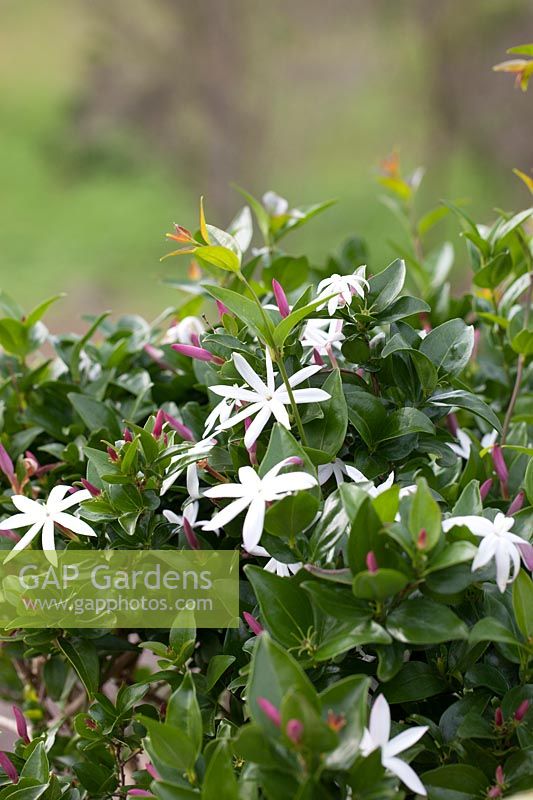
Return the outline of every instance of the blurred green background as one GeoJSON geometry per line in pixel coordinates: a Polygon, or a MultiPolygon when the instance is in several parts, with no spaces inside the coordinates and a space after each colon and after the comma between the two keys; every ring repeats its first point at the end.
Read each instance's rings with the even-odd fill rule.
{"type": "MultiPolygon", "coordinates": [[[[422,164],[427,169],[420,200],[423,206],[444,197],[468,199],[471,214],[488,221],[494,207],[516,209],[528,204],[527,191],[510,172],[515,165],[528,173],[531,166],[531,97],[513,89],[511,76],[491,73],[491,66],[504,58],[506,48],[533,38],[533,3],[523,0],[268,0],[0,0],[0,39],[1,287],[27,307],[61,290],[69,294],[52,312],[52,325],[67,324],[79,331],[79,315],[109,309],[152,315],[175,302],[176,294],[160,280],[179,273],[178,259],[159,264],[159,257],[169,249],[163,237],[173,221],[195,226],[199,194],[205,194],[209,221],[223,227],[241,205],[232,180],[257,194],[273,188],[295,205],[336,197],[339,204],[286,241],[295,255],[307,248],[317,261],[349,234],[363,235],[369,242],[371,268],[380,270],[394,254],[391,241],[400,238],[398,224],[381,202],[376,177],[379,161],[397,147],[406,172],[422,164]]],[[[442,222],[434,236],[457,238],[452,219],[442,222]]],[[[465,268],[464,249],[458,244],[457,280],[465,268]]]]}

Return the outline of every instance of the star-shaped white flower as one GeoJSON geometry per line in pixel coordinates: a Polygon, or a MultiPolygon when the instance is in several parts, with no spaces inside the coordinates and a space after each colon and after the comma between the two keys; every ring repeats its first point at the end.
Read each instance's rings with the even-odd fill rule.
{"type": "Polygon", "coordinates": [[[258,545],[262,534],[267,503],[281,499],[294,492],[308,490],[317,485],[316,478],[305,472],[292,472],[279,475],[281,469],[295,462],[291,459],[285,459],[268,471],[262,479],[250,466],[241,467],[238,472],[239,483],[220,484],[204,491],[204,496],[211,498],[234,498],[230,504],[214,515],[210,522],[203,526],[203,530],[209,531],[221,528],[235,518],[246,509],[248,509],[242,528],[244,548],[249,552],[258,545]]]}
{"type": "MultiPolygon", "coordinates": [[[[212,410],[205,421],[204,436],[205,437],[213,430],[217,424],[222,424],[230,418],[231,414],[236,406],[240,407],[242,404],[234,399],[228,398],[223,398],[212,410]]],[[[234,388],[239,388],[235,383],[234,388]]]]}
{"type": "Polygon", "coordinates": [[[342,320],[333,319],[331,320],[309,320],[305,327],[301,342],[304,347],[311,347],[321,355],[329,355],[333,346],[338,347],[340,342],[345,339],[342,329],[343,324],[342,320]]]}
{"type": "Polygon", "coordinates": [[[319,484],[322,485],[333,475],[335,479],[337,486],[341,485],[345,480],[345,476],[358,483],[372,483],[358,469],[350,465],[345,464],[341,459],[337,458],[332,462],[323,464],[318,467],[318,474],[319,484]]]}
{"type": "Polygon", "coordinates": [[[456,437],[459,443],[447,443],[448,447],[458,456],[467,460],[469,459],[472,443],[471,439],[469,437],[462,429],[458,428],[456,432],[456,437]]]}
{"type": "MultiPolygon", "coordinates": [[[[250,388],[221,385],[209,387],[215,394],[248,404],[245,408],[219,425],[217,431],[225,430],[232,427],[250,417],[256,415],[245,434],[244,443],[246,448],[250,449],[258,438],[272,416],[287,429],[291,428],[289,417],[285,407],[291,403],[286,387],[282,385],[276,388],[272,361],[268,348],[265,355],[266,361],[266,384],[243,357],[237,353],[233,357],[236,369],[250,388]]],[[[289,381],[296,404],[319,402],[329,399],[330,395],[322,389],[293,389],[322,368],[318,365],[303,368],[290,377],[289,381]]]]}
{"type": "Polygon", "coordinates": [[[272,190],[270,190],[263,194],[262,201],[263,205],[270,217],[277,217],[287,215],[296,219],[303,218],[304,214],[297,209],[289,209],[289,204],[286,198],[282,197],[272,190]]]}
{"type": "Polygon", "coordinates": [[[443,531],[447,532],[455,526],[465,526],[475,535],[482,539],[472,563],[472,571],[481,568],[494,558],[496,566],[496,581],[500,592],[504,592],[508,583],[512,582],[518,575],[522,553],[518,545],[527,545],[527,541],[510,531],[514,524],[514,518],[498,512],[493,521],[481,516],[472,515],[452,517],[443,521],[442,525],[443,531]]]}
{"type": "Polygon", "coordinates": [[[164,495],[182,474],[184,467],[190,465],[194,460],[194,464],[198,461],[208,456],[211,450],[217,442],[215,438],[205,438],[189,446],[183,446],[177,454],[173,455],[168,466],[165,471],[165,475],[160,492],[160,496],[164,495]]]}
{"type": "Polygon", "coordinates": [[[269,559],[263,568],[264,570],[275,574],[280,577],[289,577],[292,575],[297,573],[302,567],[302,562],[288,563],[282,562],[272,557],[264,547],[259,545],[247,551],[251,555],[261,557],[265,557],[269,559]]]}
{"type": "Polygon", "coordinates": [[[165,344],[168,344],[176,342],[191,345],[197,345],[200,337],[205,331],[205,326],[200,318],[192,316],[186,316],[167,330],[161,341],[165,344]]]}
{"type": "Polygon", "coordinates": [[[381,762],[384,768],[396,775],[410,790],[416,794],[427,796],[427,791],[415,771],[405,762],[397,756],[418,742],[428,730],[428,726],[416,726],[404,731],[390,740],[391,717],[389,705],[384,696],[380,694],[375,701],[370,713],[369,726],[365,729],[360,746],[360,750],[363,756],[367,756],[379,747],[381,751],[381,762]]]}
{"type": "Polygon", "coordinates": [[[11,500],[20,513],[12,516],[0,522],[0,530],[8,530],[28,527],[29,529],[14,546],[5,559],[4,564],[13,558],[17,552],[27,547],[42,529],[42,548],[49,553],[48,557],[51,563],[56,564],[54,530],[55,524],[60,525],[77,534],[87,536],[97,536],[91,527],[84,521],[70,514],[65,513],[67,509],[84,501],[91,499],[91,493],[87,490],[78,490],[64,498],[71,488],[66,485],[57,485],[51,491],[45,503],[37,500],[33,500],[23,495],[12,495],[11,500]]]}
{"type": "Polygon", "coordinates": [[[183,506],[183,513],[179,515],[169,509],[163,510],[163,516],[172,524],[182,527],[185,519],[192,529],[201,527],[209,521],[207,520],[198,520],[199,505],[199,501],[202,496],[199,485],[198,473],[196,464],[190,464],[187,468],[187,475],[186,482],[188,494],[189,495],[183,506]]]}
{"type": "MultiPolygon", "coordinates": [[[[318,299],[330,297],[327,303],[328,312],[331,317],[339,307],[350,304],[354,293],[364,299],[365,291],[369,289],[369,285],[365,277],[366,266],[361,266],[351,275],[341,275],[336,273],[323,280],[318,284],[317,291],[317,295],[318,299]]],[[[319,310],[324,307],[325,303],[317,309],[319,310]]]]}

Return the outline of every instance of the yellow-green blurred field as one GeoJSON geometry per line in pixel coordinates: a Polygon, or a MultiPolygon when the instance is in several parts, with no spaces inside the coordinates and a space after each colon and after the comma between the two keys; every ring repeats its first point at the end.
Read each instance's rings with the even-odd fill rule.
{"type": "MultiPolygon", "coordinates": [[[[1,0],[0,5],[0,95],[1,287],[27,306],[61,290],[69,293],[53,314],[77,328],[78,315],[108,308],[151,315],[174,302],[174,291],[161,283],[161,277],[178,274],[177,261],[158,263],[166,248],[164,233],[173,221],[194,225],[199,194],[205,194],[210,220],[223,227],[240,204],[229,184],[232,180],[257,193],[273,188],[297,204],[337,197],[339,204],[286,243],[296,253],[305,242],[319,258],[354,232],[369,240],[371,268],[384,267],[402,233],[381,200],[375,176],[380,159],[397,146],[407,170],[421,164],[428,168],[421,202],[436,202],[440,197],[469,199],[471,214],[487,220],[493,207],[516,208],[527,204],[526,191],[511,173],[512,166],[531,169],[531,98],[512,88],[510,77],[491,73],[491,65],[504,57],[506,48],[532,36],[533,8],[528,0],[470,0],[467,16],[459,0],[390,2],[294,0],[200,0],[197,4],[186,0],[1,0]]],[[[442,223],[456,242],[455,225],[451,219],[442,223]]],[[[459,277],[463,251],[459,242],[457,272],[459,277]]]]}

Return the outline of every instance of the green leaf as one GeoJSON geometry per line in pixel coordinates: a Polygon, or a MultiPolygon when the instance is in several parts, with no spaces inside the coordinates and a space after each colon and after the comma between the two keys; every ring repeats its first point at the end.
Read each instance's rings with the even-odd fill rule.
{"type": "Polygon", "coordinates": [[[474,344],[474,330],[472,326],[467,326],[462,319],[452,319],[431,330],[423,340],[420,346],[420,351],[429,357],[438,370],[446,374],[457,375],[462,371],[467,364],[471,356],[474,344]]]}
{"type": "Polygon", "coordinates": [[[533,640],[533,582],[524,570],[520,570],[518,575],[513,584],[512,596],[513,608],[517,624],[521,632],[524,636],[526,640],[533,640]]]}
{"type": "Polygon", "coordinates": [[[419,661],[412,661],[405,664],[392,680],[385,684],[383,691],[389,703],[405,703],[423,699],[445,692],[447,688],[445,680],[427,663],[419,661]]]}
{"type": "Polygon", "coordinates": [[[93,643],[87,639],[72,639],[59,638],[57,641],[58,647],[77,674],[86,690],[88,697],[92,698],[98,690],[100,679],[100,671],[98,653],[93,643]]]}
{"type": "Polygon", "coordinates": [[[428,792],[429,800],[475,800],[486,792],[488,781],[486,775],[479,769],[468,764],[448,764],[421,774],[421,779],[428,792]]]}
{"type": "Polygon", "coordinates": [[[516,638],[504,623],[493,617],[487,616],[476,623],[472,628],[469,635],[469,641],[471,645],[481,642],[499,642],[512,645],[518,644],[516,638]]]}
{"type": "Polygon", "coordinates": [[[434,499],[430,491],[426,480],[422,478],[417,480],[417,489],[411,505],[409,516],[409,527],[413,541],[417,543],[419,535],[422,530],[426,530],[427,542],[423,552],[430,552],[437,544],[441,536],[441,514],[440,509],[437,503],[434,499]]]}
{"type": "Polygon", "coordinates": [[[396,640],[411,644],[436,644],[444,642],[467,638],[468,631],[465,625],[448,607],[425,598],[417,598],[406,601],[388,615],[387,622],[387,629],[396,640]]]}
{"type": "Polygon", "coordinates": [[[405,407],[395,411],[388,415],[385,423],[380,433],[377,434],[377,442],[383,442],[398,438],[402,436],[414,433],[421,433],[434,434],[435,431],[434,426],[427,416],[423,412],[411,407],[405,407]]]}
{"type": "Polygon", "coordinates": [[[353,586],[353,593],[358,598],[382,601],[386,598],[399,593],[409,582],[405,574],[393,569],[385,568],[381,568],[374,572],[364,571],[359,573],[354,577],[353,586]]]}
{"type": "Polygon", "coordinates": [[[20,774],[21,778],[31,778],[42,784],[47,783],[50,777],[50,770],[48,758],[46,754],[45,747],[43,742],[38,742],[25,763],[20,774]]]}
{"type": "Polygon", "coordinates": [[[222,795],[225,800],[239,800],[239,795],[238,786],[233,767],[233,762],[231,746],[229,741],[219,740],[214,747],[207,766],[203,783],[201,796],[202,800],[221,800],[222,795]]]}
{"type": "Polygon", "coordinates": [[[235,656],[221,654],[212,656],[209,661],[206,674],[206,691],[209,692],[216,684],[223,674],[236,659],[235,656]]]}
{"type": "Polygon", "coordinates": [[[193,766],[201,750],[203,737],[202,717],[196,695],[195,685],[191,673],[187,672],[177,690],[173,692],[168,702],[165,724],[170,724],[184,732],[190,742],[192,753],[189,768],[193,766]]]}
{"type": "Polygon", "coordinates": [[[306,440],[309,446],[326,453],[331,457],[336,456],[343,444],[345,439],[348,421],[348,414],[346,401],[343,390],[342,380],[339,370],[333,370],[321,388],[330,394],[330,399],[320,404],[320,408],[323,414],[323,418],[313,420],[305,425],[306,440]]]}
{"type": "Polygon", "coordinates": [[[387,419],[387,413],[382,402],[376,397],[369,392],[356,387],[344,386],[345,394],[348,410],[348,416],[349,420],[356,429],[358,433],[369,448],[373,448],[375,444],[379,439],[380,432],[382,431],[387,419]]]}
{"type": "Polygon", "coordinates": [[[274,330],[273,337],[275,346],[279,349],[282,348],[288,336],[297,325],[312,314],[318,307],[326,302],[330,298],[316,300],[300,308],[295,309],[286,317],[278,323],[274,330]]]}
{"type": "Polygon", "coordinates": [[[283,578],[268,572],[259,566],[247,565],[244,572],[251,583],[261,610],[261,617],[271,633],[280,643],[287,647],[299,646],[305,638],[313,623],[313,613],[308,597],[297,582],[291,579],[283,578]]]}
{"type": "Polygon", "coordinates": [[[341,728],[338,733],[339,739],[338,745],[325,756],[324,763],[326,768],[345,770],[350,767],[356,757],[365,726],[367,710],[367,699],[370,681],[368,677],[360,675],[351,675],[332,684],[318,695],[324,717],[331,713],[335,715],[341,715],[345,724],[341,728]]]}
{"type": "Polygon", "coordinates": [[[310,703],[318,708],[318,699],[312,684],[300,666],[284,648],[273,641],[267,633],[263,632],[258,639],[253,653],[246,695],[252,719],[268,734],[272,734],[273,724],[265,715],[258,704],[258,698],[263,697],[270,701],[278,710],[285,695],[291,690],[296,690],[303,694],[310,703]]]}
{"type": "Polygon", "coordinates": [[[184,770],[190,769],[194,762],[194,746],[185,732],[181,729],[167,723],[162,723],[140,714],[139,720],[148,732],[150,743],[149,749],[155,759],[159,761],[166,767],[184,770]]]}
{"type": "Polygon", "coordinates": [[[109,431],[114,436],[120,437],[120,426],[118,418],[114,412],[106,404],[86,395],[71,392],[67,395],[72,405],[90,432],[101,430],[109,431]]]}
{"type": "Polygon", "coordinates": [[[199,261],[204,261],[211,265],[226,271],[235,273],[239,272],[241,260],[237,254],[227,247],[219,245],[209,245],[200,247],[195,250],[195,255],[199,261]]]}
{"type": "Polygon", "coordinates": [[[491,408],[477,396],[469,392],[461,390],[453,390],[434,394],[428,399],[428,403],[437,406],[445,406],[462,408],[483,419],[494,429],[501,433],[501,424],[497,416],[491,408]]]}
{"type": "Polygon", "coordinates": [[[261,334],[262,338],[270,341],[270,332],[261,312],[255,302],[243,295],[225,288],[212,285],[205,285],[203,288],[213,297],[221,302],[241,320],[247,324],[254,331],[261,334]]]}
{"type": "Polygon", "coordinates": [[[368,302],[372,313],[378,313],[383,311],[390,306],[402,290],[405,281],[406,271],[405,262],[401,259],[396,259],[387,267],[369,280],[368,302]]]}

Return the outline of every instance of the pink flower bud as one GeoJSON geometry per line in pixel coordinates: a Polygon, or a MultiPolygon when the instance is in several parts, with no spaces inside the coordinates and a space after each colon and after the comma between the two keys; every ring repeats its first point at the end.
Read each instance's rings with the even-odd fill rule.
{"type": "Polygon", "coordinates": [[[496,727],[502,727],[504,724],[504,719],[503,712],[501,707],[497,707],[495,711],[494,718],[494,723],[496,727]]]}
{"type": "Polygon", "coordinates": [[[149,763],[145,764],[145,769],[151,777],[155,780],[160,780],[160,776],[159,774],[151,762],[147,762],[149,763]]]}
{"type": "Polygon", "coordinates": [[[529,709],[530,703],[528,699],[524,699],[520,704],[516,710],[514,714],[514,718],[517,722],[521,722],[523,720],[529,709]]]}
{"type": "Polygon", "coordinates": [[[146,344],[143,349],[150,358],[162,369],[169,369],[170,367],[164,359],[164,352],[160,349],[150,344],[146,344]]]}
{"type": "Polygon", "coordinates": [[[246,623],[250,629],[256,636],[261,634],[264,629],[256,618],[251,614],[247,612],[243,612],[243,617],[246,623]]]}
{"type": "Polygon", "coordinates": [[[108,445],[107,449],[107,453],[112,462],[117,462],[119,459],[118,454],[114,448],[108,445]]]}
{"type": "Polygon", "coordinates": [[[498,445],[494,445],[491,451],[491,455],[495,471],[502,485],[506,485],[508,480],[509,475],[507,467],[501,447],[498,445]]]}
{"type": "Polygon", "coordinates": [[[189,545],[192,550],[197,550],[201,549],[199,540],[196,536],[192,527],[189,521],[185,516],[183,519],[183,527],[185,536],[189,545]]]}
{"type": "Polygon", "coordinates": [[[163,425],[165,420],[164,413],[161,409],[157,412],[156,416],[153,429],[152,434],[157,440],[161,436],[162,430],[163,425]]]}
{"type": "Polygon", "coordinates": [[[486,499],[491,490],[493,483],[493,479],[489,478],[481,484],[480,489],[480,495],[483,502],[486,499]]]}
{"type": "Polygon", "coordinates": [[[91,495],[95,497],[100,495],[101,494],[101,490],[99,489],[87,480],[83,478],[82,478],[80,482],[81,482],[85,489],[89,491],[91,495]]]}
{"type": "Polygon", "coordinates": [[[281,715],[278,709],[267,699],[263,697],[258,697],[257,703],[260,708],[263,712],[271,721],[278,729],[281,725],[281,715]]]}
{"type": "Polygon", "coordinates": [[[522,559],[526,567],[529,571],[533,571],[533,547],[530,543],[524,542],[525,543],[517,544],[517,546],[520,551],[522,559]]]}
{"type": "Polygon", "coordinates": [[[419,315],[419,319],[421,324],[424,331],[428,332],[432,330],[432,327],[428,316],[426,312],[420,312],[419,315]]]}
{"type": "Polygon", "coordinates": [[[180,354],[191,358],[197,360],[209,362],[219,365],[224,364],[224,360],[220,357],[216,356],[204,348],[192,345],[180,344],[174,344],[170,347],[180,354]]]}
{"type": "Polygon", "coordinates": [[[133,440],[133,436],[131,432],[128,428],[125,428],[123,432],[123,438],[125,442],[132,442],[133,440]]]}
{"type": "Polygon", "coordinates": [[[295,744],[299,744],[302,738],[304,728],[303,724],[300,720],[296,719],[289,719],[286,726],[286,731],[287,738],[291,740],[295,744]]]}
{"type": "Polygon", "coordinates": [[[146,790],[138,788],[133,788],[128,790],[128,794],[132,796],[145,797],[153,798],[154,796],[152,793],[146,790]]]}
{"type": "Polygon", "coordinates": [[[14,705],[12,707],[13,714],[15,718],[17,732],[19,736],[27,745],[30,741],[29,737],[26,720],[21,710],[18,706],[14,705]]]}
{"type": "Polygon", "coordinates": [[[86,727],[90,730],[96,730],[98,727],[97,723],[92,719],[87,717],[84,721],[86,727]]]}
{"type": "Polygon", "coordinates": [[[282,287],[278,281],[274,279],[272,282],[272,287],[273,291],[280,314],[283,318],[287,317],[290,313],[290,309],[287,298],[284,291],[282,287]]]}
{"type": "Polygon", "coordinates": [[[35,455],[28,450],[25,454],[25,456],[23,460],[23,464],[27,475],[31,476],[37,473],[39,469],[40,465],[35,455]]]}
{"type": "Polygon", "coordinates": [[[9,455],[6,450],[2,444],[0,444],[0,470],[8,479],[11,483],[15,476],[13,463],[9,455]]]}
{"type": "Polygon", "coordinates": [[[15,767],[9,758],[4,752],[0,752],[0,765],[7,776],[12,782],[16,784],[19,780],[19,776],[17,771],[15,767]]]}
{"type": "Polygon", "coordinates": [[[195,441],[194,435],[190,428],[185,425],[176,418],[167,412],[163,412],[165,421],[173,428],[177,431],[181,438],[187,441],[195,441]]]}
{"type": "Polygon", "coordinates": [[[220,319],[222,320],[222,319],[224,315],[230,315],[231,312],[229,310],[221,301],[217,300],[216,299],[216,304],[220,319]]]}
{"type": "Polygon", "coordinates": [[[495,787],[490,788],[487,794],[487,798],[494,799],[492,798],[497,798],[502,796],[502,791],[501,787],[497,786],[493,786],[495,787]]]}
{"type": "Polygon", "coordinates": [[[511,503],[507,511],[507,515],[511,516],[519,511],[522,507],[524,503],[525,497],[526,496],[524,491],[520,491],[511,503]]]}
{"type": "Polygon", "coordinates": [[[503,785],[505,780],[504,775],[503,767],[500,765],[498,765],[495,772],[495,777],[496,781],[499,785],[503,785]]]}
{"type": "Polygon", "coordinates": [[[196,347],[200,347],[200,341],[198,333],[194,332],[191,332],[190,337],[191,344],[196,347]]]}
{"type": "Polygon", "coordinates": [[[427,546],[427,532],[425,528],[422,528],[419,533],[417,541],[417,549],[422,550],[424,550],[427,546]]]}
{"type": "Polygon", "coordinates": [[[0,536],[2,536],[14,542],[16,542],[20,541],[20,535],[16,533],[16,532],[9,529],[5,530],[0,530],[0,536]]]}
{"type": "Polygon", "coordinates": [[[455,437],[457,436],[457,432],[459,429],[459,427],[456,415],[453,413],[449,413],[446,419],[447,424],[451,434],[455,437]]]}
{"type": "Polygon", "coordinates": [[[286,458],[285,463],[289,465],[299,466],[303,466],[304,463],[302,458],[298,456],[291,456],[291,457],[286,458]]]}
{"type": "Polygon", "coordinates": [[[319,352],[315,347],[313,350],[313,360],[315,364],[316,365],[323,366],[324,362],[319,352]]]}
{"type": "Polygon", "coordinates": [[[371,551],[369,551],[366,556],[366,565],[367,569],[371,574],[375,574],[379,568],[377,560],[374,553],[371,551]]]}

